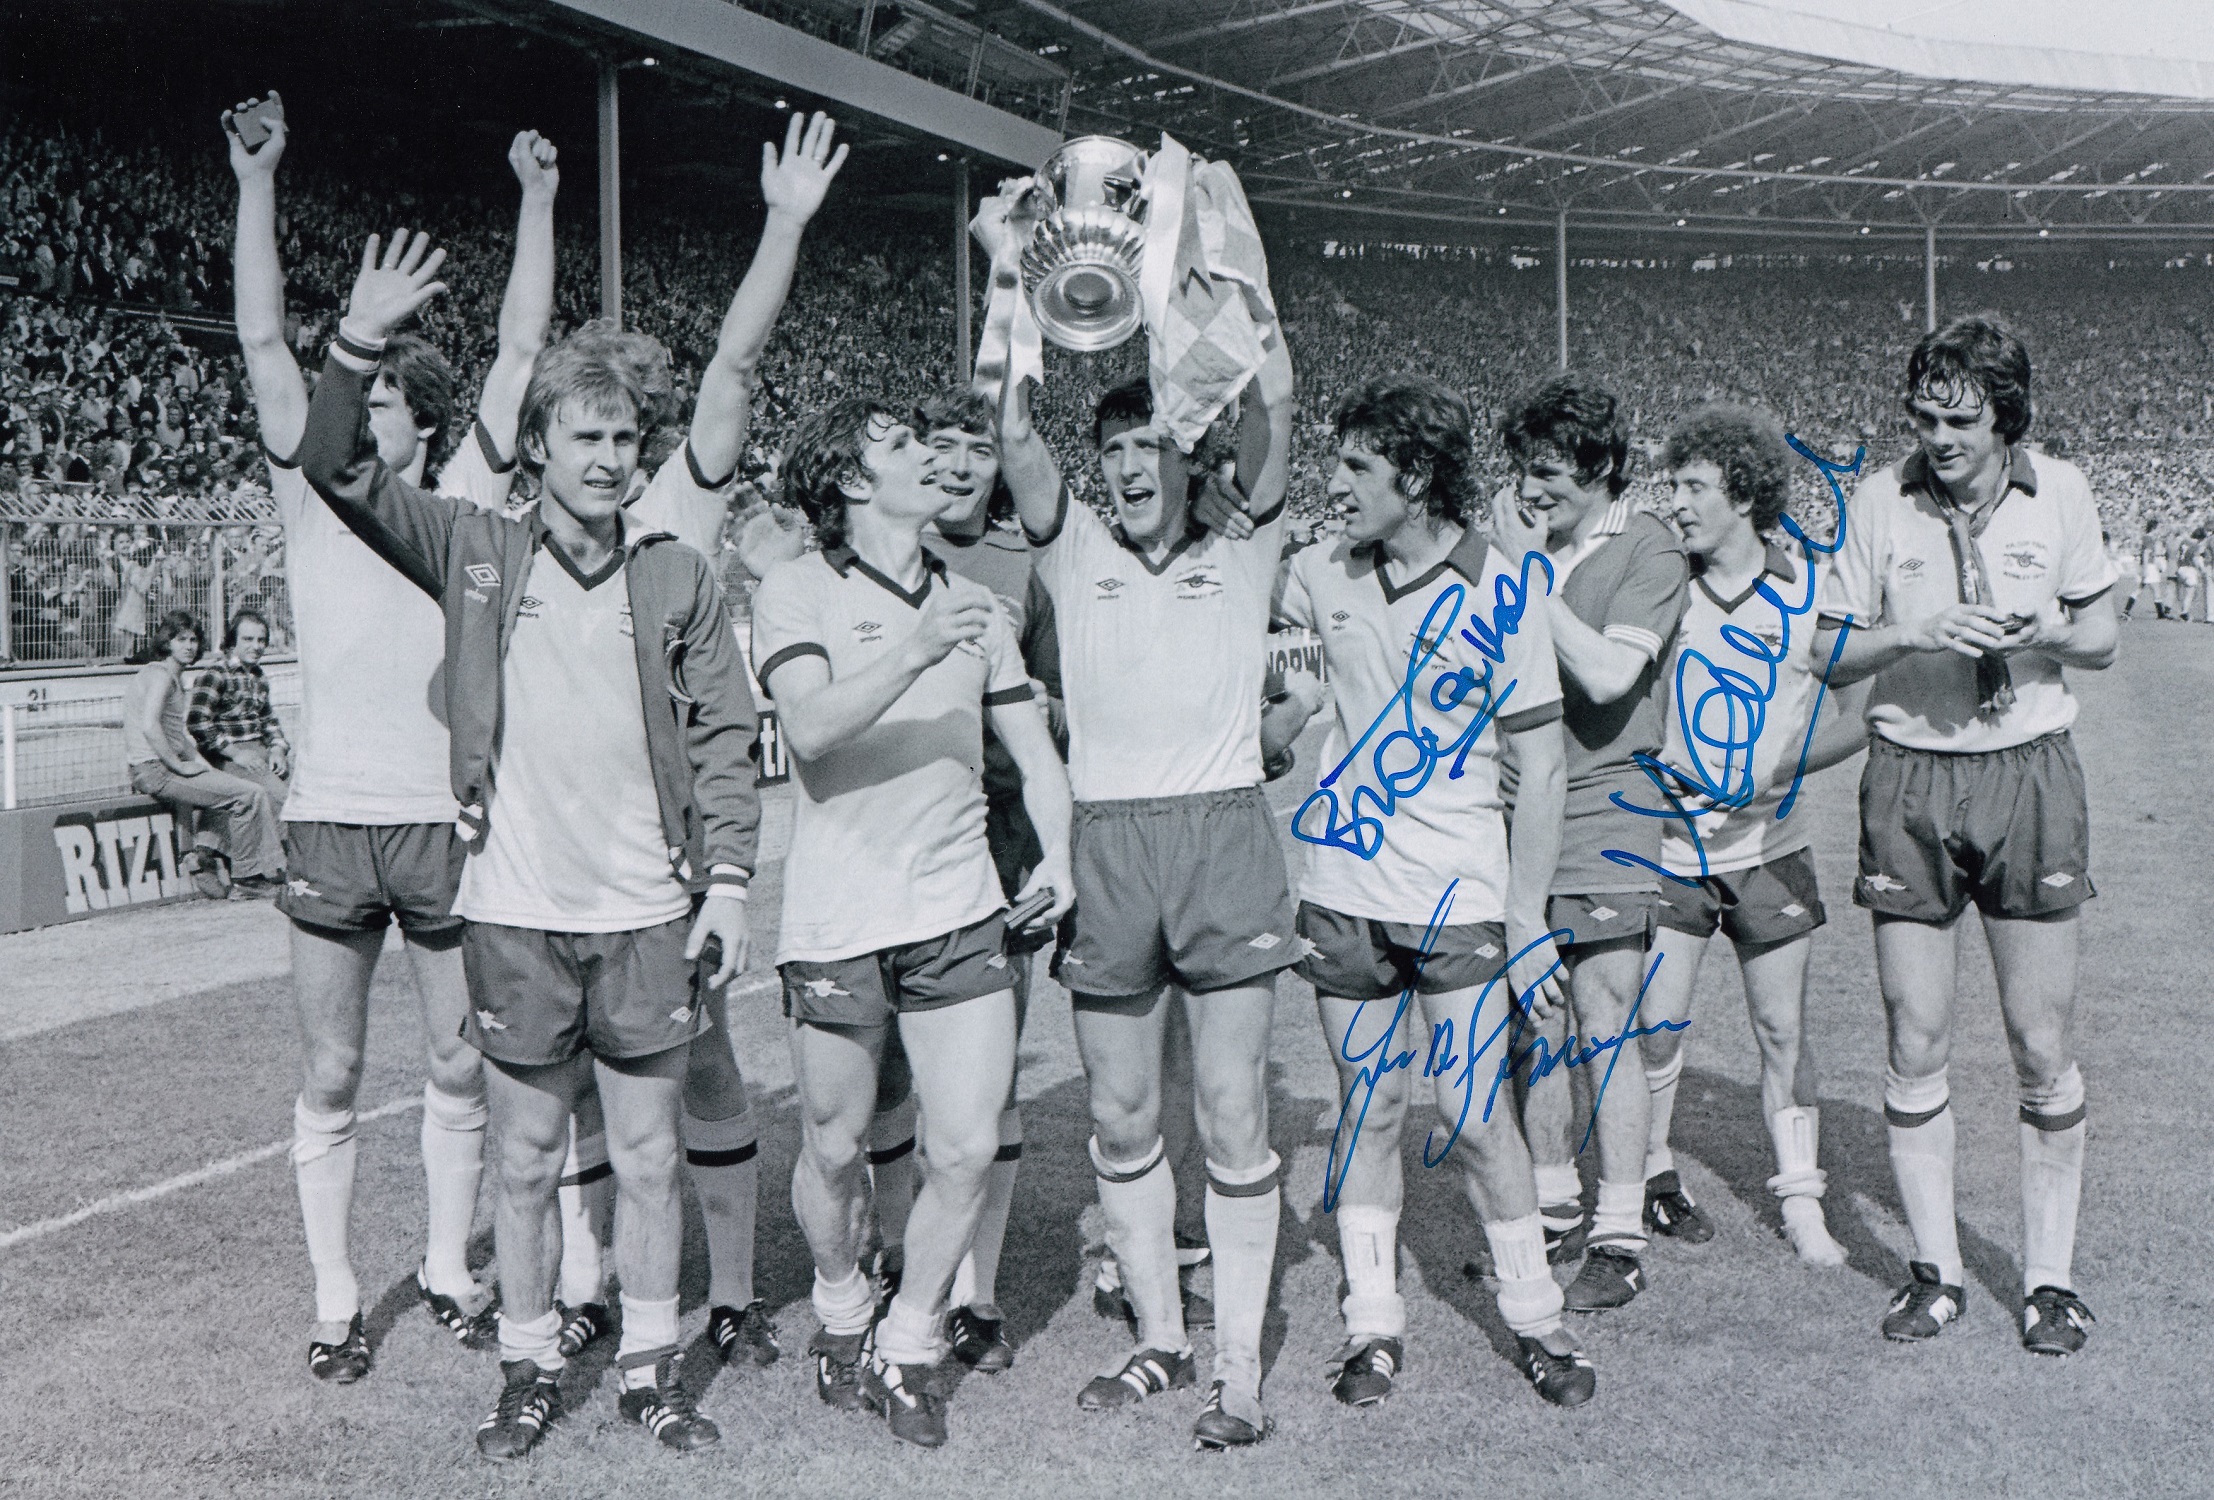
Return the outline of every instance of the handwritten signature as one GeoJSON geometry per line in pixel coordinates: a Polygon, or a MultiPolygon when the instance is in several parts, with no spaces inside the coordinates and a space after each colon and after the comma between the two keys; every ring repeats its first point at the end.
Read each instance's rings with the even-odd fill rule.
{"type": "MultiPolygon", "coordinates": [[[[1755,777],[1754,753],[1768,724],[1768,709],[1780,685],[1779,665],[1791,659],[1793,623],[1814,609],[1816,587],[1815,556],[1834,554],[1844,543],[1847,528],[1846,497],[1838,476],[1859,474],[1867,451],[1859,447],[1849,463],[1839,464],[1819,455],[1794,435],[1786,435],[1792,450],[1818,467],[1830,490],[1837,517],[1833,539],[1826,544],[1813,538],[1787,513],[1778,518],[1785,531],[1800,543],[1808,560],[1801,599],[1788,603],[1762,575],[1755,590],[1779,612],[1781,635],[1775,647],[1734,623],[1722,626],[1722,638],[1751,665],[1749,671],[1714,661],[1702,652],[1687,648],[1678,653],[1672,692],[1690,766],[1680,768],[1641,751],[1631,758],[1667,806],[1657,809],[1636,804],[1617,791],[1609,799],[1624,812],[1681,823],[1698,858],[1697,875],[1679,875],[1632,851],[1605,849],[1602,857],[1619,865],[1642,869],[1680,885],[1696,885],[1710,873],[1698,819],[1749,807],[1763,792],[1755,777]],[[1695,671],[1709,684],[1700,692],[1691,691],[1695,671]],[[1708,752],[1719,752],[1719,764],[1709,764],[1708,752]]],[[[1788,817],[1799,796],[1833,670],[1850,634],[1850,625],[1840,626],[1828,661],[1822,669],[1791,781],[1775,815],[1778,820],[1788,817]]]]}
{"type": "Polygon", "coordinates": [[[1400,687],[1298,809],[1290,826],[1295,837],[1305,842],[1342,849],[1372,861],[1384,844],[1384,820],[1427,786],[1439,762],[1450,759],[1449,780],[1461,777],[1469,753],[1511,696],[1518,678],[1494,691],[1494,670],[1504,662],[1504,639],[1516,633],[1531,601],[1532,568],[1545,571],[1543,594],[1552,592],[1554,566],[1542,551],[1527,552],[1517,576],[1496,579],[1490,622],[1481,621],[1474,610],[1458,633],[1485,661],[1481,675],[1466,665],[1438,674],[1426,695],[1432,708],[1450,714],[1477,694],[1478,712],[1453,742],[1442,744],[1436,731],[1415,721],[1419,677],[1452,637],[1467,591],[1456,582],[1441,593],[1424,616],[1400,687]],[[1357,785],[1350,796],[1350,814],[1341,803],[1335,785],[1373,739],[1370,766],[1376,785],[1357,785]],[[1310,811],[1322,807],[1321,831],[1310,831],[1310,811]],[[1403,746],[1413,759],[1393,768],[1403,746]],[[1396,712],[1402,723],[1378,736],[1396,712]]]}
{"type": "MultiPolygon", "coordinates": [[[[1473,1031],[1461,1041],[1468,1049],[1458,1057],[1452,1017],[1434,1023],[1419,1076],[1442,1079],[1457,1068],[1461,1105],[1441,1146],[1433,1129],[1424,1140],[1423,1166],[1435,1167],[1444,1162],[1466,1127],[1479,1078],[1478,1065],[1504,1033],[1507,1042],[1495,1065],[1480,1120],[1491,1120],[1500,1088],[1527,1065],[1526,1084],[1533,1084],[1562,1067],[1585,1067],[1604,1057],[1608,1065],[1594,1091],[1591,1119],[1577,1152],[1588,1148],[1602,1101],[1625,1043],[1647,1035],[1688,1029],[1690,1022],[1663,1021],[1647,1027],[1636,1026],[1638,1011],[1663,958],[1656,953],[1625,1020],[1624,1030],[1611,1037],[1582,1041],[1571,1032],[1556,1051],[1542,1035],[1518,1046],[1527,1028],[1535,1024],[1527,1001],[1509,990],[1507,1014],[1478,1044],[1473,1031]]],[[[1342,1101],[1332,1137],[1323,1190],[1322,1210],[1333,1213],[1375,1092],[1391,1073],[1414,1068],[1416,1052],[1391,1047],[1411,1006],[1422,965],[1434,954],[1434,941],[1447,922],[1458,880],[1448,885],[1428,923],[1415,962],[1415,974],[1400,993],[1388,1024],[1377,1038],[1355,1051],[1355,1031],[1371,1002],[1357,1006],[1338,1045],[1339,1056],[1357,1072],[1342,1101]]],[[[1573,932],[1563,929],[1545,934],[1508,957],[1479,993],[1472,1016],[1481,1017],[1491,996],[1522,957],[1548,942],[1572,939],[1573,932]]],[[[1531,983],[1534,988],[1563,966],[1557,955],[1552,965],[1531,983]]]]}

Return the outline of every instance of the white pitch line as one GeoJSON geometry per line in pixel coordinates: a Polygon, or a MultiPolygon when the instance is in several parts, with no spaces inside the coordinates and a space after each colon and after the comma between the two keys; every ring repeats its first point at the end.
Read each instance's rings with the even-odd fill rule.
{"type": "MultiPolygon", "coordinates": [[[[109,1196],[65,1214],[0,1233],[0,1250],[49,1236],[89,1220],[169,1196],[177,1192],[225,1177],[290,1151],[293,1142],[288,1139],[266,1145],[153,1184],[109,1196]]],[[[363,1123],[422,1108],[420,1096],[394,1100],[356,1116],[363,1123]]]]}
{"type": "MultiPolygon", "coordinates": [[[[90,1220],[157,1200],[227,1176],[289,1152],[293,1143],[289,1137],[149,1185],[109,1196],[65,1214],[0,1233],[0,1251],[56,1234],[90,1220]]],[[[398,1098],[357,1115],[357,1123],[367,1123],[422,1108],[421,1096],[398,1098]]],[[[730,989],[727,997],[736,999],[760,992],[776,984],[774,979],[764,979],[730,989]]]]}

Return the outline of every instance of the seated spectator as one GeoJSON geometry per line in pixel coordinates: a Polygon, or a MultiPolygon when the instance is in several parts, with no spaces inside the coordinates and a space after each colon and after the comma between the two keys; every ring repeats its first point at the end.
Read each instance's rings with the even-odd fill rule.
{"type": "Polygon", "coordinates": [[[187,731],[210,765],[221,771],[260,784],[274,808],[281,809],[288,790],[291,751],[281,724],[272,709],[267,679],[259,663],[267,649],[271,633],[268,618],[256,608],[243,608],[233,615],[226,633],[223,657],[203,671],[193,689],[186,717],[187,731]]]}
{"type": "Polygon", "coordinates": [[[282,886],[281,840],[270,795],[260,784],[215,769],[200,753],[186,729],[182,673],[199,657],[203,633],[194,615],[175,610],[163,617],[152,638],[156,655],[131,678],[125,692],[124,734],[131,787],[164,803],[188,823],[196,813],[213,814],[196,832],[190,866],[204,894],[225,886],[225,869],[237,872],[227,883],[233,899],[271,897],[282,886]]]}

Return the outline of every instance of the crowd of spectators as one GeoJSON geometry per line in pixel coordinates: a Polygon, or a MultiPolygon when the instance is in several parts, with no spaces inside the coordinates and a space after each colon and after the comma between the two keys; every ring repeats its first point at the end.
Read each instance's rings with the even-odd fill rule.
{"type": "MultiPolygon", "coordinates": [[[[17,119],[0,128],[0,508],[7,528],[9,638],[16,660],[107,658],[129,651],[164,607],[208,608],[219,570],[224,604],[271,608],[278,650],[286,646],[281,541],[266,524],[210,529],[208,521],[269,519],[252,405],[227,325],[234,184],[213,134],[200,150],[17,119]]],[[[1638,433],[1640,495],[1659,497],[1652,455],[1676,413],[1709,398],[1763,403],[1818,452],[1886,463],[1906,448],[1897,381],[1922,326],[1919,266],[1870,256],[1814,253],[1621,264],[1577,264],[1571,272],[1571,352],[1622,390],[1638,433]]],[[[2022,332],[2037,364],[2037,442],[2088,470],[2118,547],[2179,557],[2203,540],[2214,498],[2214,352],[2200,304],[2214,268],[2027,256],[2015,271],[1948,261],[1940,290],[1949,307],[1995,307],[2022,332]]],[[[1289,242],[1274,245],[1273,279],[1302,380],[1292,500],[1303,527],[1324,523],[1331,400],[1371,373],[1420,368],[1462,388],[1479,414],[1500,411],[1514,387],[1550,369],[1554,342],[1551,266],[1506,257],[1289,242]]],[[[955,379],[953,262],[941,213],[910,221],[844,202],[819,222],[759,381],[747,480],[772,484],[775,450],[805,409],[850,393],[917,394],[955,379]]],[[[331,332],[365,238],[403,219],[448,247],[450,295],[432,304],[423,330],[457,365],[464,413],[495,350],[497,311],[512,245],[514,201],[339,178],[305,151],[283,168],[279,227],[292,339],[305,367],[331,332]]],[[[749,225],[654,207],[625,225],[627,319],[670,346],[683,396],[695,385],[751,247],[749,225]]],[[[1082,453],[1096,395],[1144,367],[1141,344],[1095,356],[1050,352],[1040,423],[1065,453],[1082,453]]],[[[555,334],[596,312],[598,264],[587,215],[561,218],[555,334]]],[[[1826,492],[1810,464],[1797,499],[1811,530],[1825,531],[1826,492]]],[[[1077,491],[1092,499],[1089,466],[1070,464],[1077,491]]],[[[1508,478],[1504,453],[1487,446],[1498,483],[1508,478]]]]}

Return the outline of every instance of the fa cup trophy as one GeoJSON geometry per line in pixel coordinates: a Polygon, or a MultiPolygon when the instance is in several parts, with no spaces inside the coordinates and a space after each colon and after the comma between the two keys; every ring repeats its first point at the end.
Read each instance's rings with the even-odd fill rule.
{"type": "Polygon", "coordinates": [[[1035,178],[1041,218],[1020,263],[1041,333],[1058,346],[1078,353],[1104,350],[1125,343],[1141,326],[1140,271],[1144,255],[1146,206],[1138,191],[1147,159],[1137,148],[1109,136],[1086,136],[1066,142],[1041,167],[1035,178]]]}

